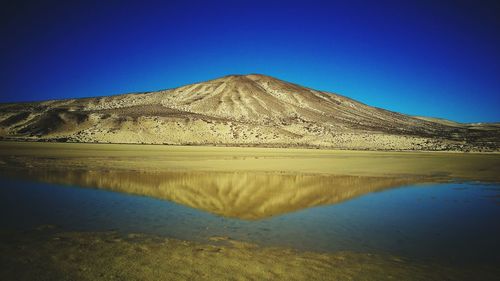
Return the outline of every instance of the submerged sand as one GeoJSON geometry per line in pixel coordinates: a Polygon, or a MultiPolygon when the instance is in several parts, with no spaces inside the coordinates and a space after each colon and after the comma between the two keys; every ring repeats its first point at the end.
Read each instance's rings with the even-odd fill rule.
{"type": "Polygon", "coordinates": [[[291,280],[490,280],[494,280],[500,273],[498,268],[474,265],[456,267],[432,262],[420,262],[408,260],[395,256],[353,252],[322,253],[302,252],[284,248],[261,247],[251,244],[231,240],[224,237],[214,237],[211,243],[200,243],[140,234],[121,235],[113,232],[86,233],[80,232],[59,232],[48,229],[40,229],[30,232],[1,232],[0,257],[0,279],[5,280],[291,280]]]}

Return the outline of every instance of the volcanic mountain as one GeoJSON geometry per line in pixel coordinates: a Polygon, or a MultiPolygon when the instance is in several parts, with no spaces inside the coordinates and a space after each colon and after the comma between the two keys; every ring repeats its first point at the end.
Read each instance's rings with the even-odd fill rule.
{"type": "Polygon", "coordinates": [[[268,146],[277,147],[303,147],[381,150],[446,150],[469,151],[498,151],[500,146],[500,124],[464,124],[435,118],[415,117],[369,106],[341,95],[312,89],[263,75],[252,74],[248,75],[230,75],[218,79],[167,90],[102,97],[43,101],[39,102],[0,104],[0,137],[5,140],[25,140],[110,143],[135,143],[185,145],[268,146]]]}

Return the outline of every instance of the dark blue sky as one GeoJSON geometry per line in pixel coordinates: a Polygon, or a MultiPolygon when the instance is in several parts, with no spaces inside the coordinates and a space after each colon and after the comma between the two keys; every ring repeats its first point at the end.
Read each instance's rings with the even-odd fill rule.
{"type": "Polygon", "coordinates": [[[500,5],[486,1],[255,1],[18,1],[4,2],[1,9],[0,102],[41,100],[61,98],[95,96],[170,88],[232,74],[261,73],[314,88],[339,93],[371,105],[409,114],[441,117],[464,122],[500,121],[500,5]]]}

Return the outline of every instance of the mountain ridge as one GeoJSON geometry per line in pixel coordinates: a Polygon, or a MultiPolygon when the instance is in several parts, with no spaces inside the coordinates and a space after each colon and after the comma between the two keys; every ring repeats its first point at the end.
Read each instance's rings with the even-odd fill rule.
{"type": "Polygon", "coordinates": [[[500,127],[497,123],[467,124],[432,117],[416,117],[371,106],[339,94],[316,90],[261,74],[229,75],[206,81],[164,90],[107,96],[34,102],[0,104],[0,137],[5,140],[55,141],[84,142],[173,144],[180,145],[227,145],[301,147],[373,150],[442,150],[465,151],[498,151],[500,146],[500,127]]]}

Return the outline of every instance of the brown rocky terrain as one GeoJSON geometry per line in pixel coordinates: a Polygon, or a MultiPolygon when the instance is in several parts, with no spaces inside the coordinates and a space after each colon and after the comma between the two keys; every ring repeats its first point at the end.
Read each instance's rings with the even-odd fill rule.
{"type": "Polygon", "coordinates": [[[0,137],[5,140],[79,142],[116,143],[137,143],[183,145],[268,146],[277,147],[308,147],[371,150],[439,150],[462,151],[500,151],[500,123],[464,124],[437,118],[415,117],[369,106],[341,95],[311,89],[264,75],[253,74],[249,75],[232,75],[209,81],[167,90],[102,97],[58,100],[24,103],[0,103],[0,137]]]}

